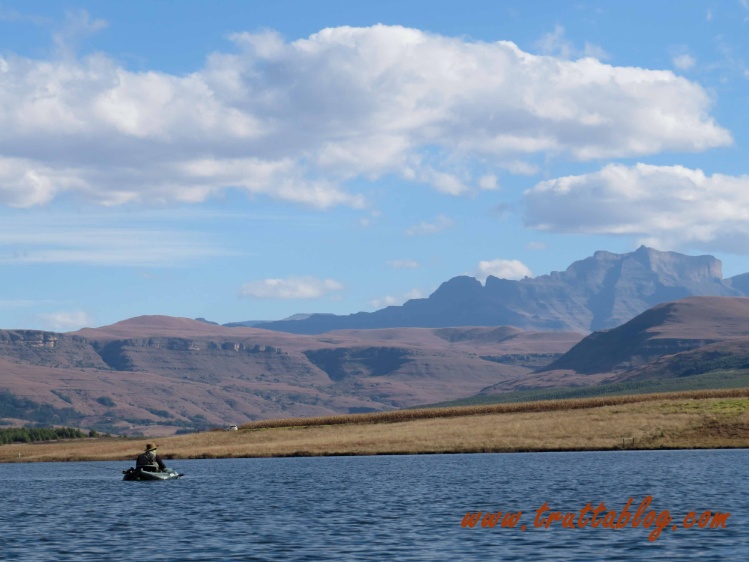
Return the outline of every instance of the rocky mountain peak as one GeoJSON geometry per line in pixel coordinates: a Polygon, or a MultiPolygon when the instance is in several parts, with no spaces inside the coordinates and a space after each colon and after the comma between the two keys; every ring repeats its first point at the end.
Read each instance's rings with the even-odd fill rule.
{"type": "Polygon", "coordinates": [[[627,321],[654,305],[691,296],[745,296],[743,289],[749,286],[743,279],[723,280],[721,261],[710,255],[692,256],[642,246],[632,252],[621,254],[598,250],[593,256],[574,262],[566,270],[517,281],[488,277],[484,286],[473,277],[459,276],[444,282],[428,299],[414,299],[401,306],[393,306],[374,312],[342,316],[314,317],[293,322],[269,322],[257,325],[266,329],[310,334],[339,329],[372,328],[469,326],[496,326],[505,325],[534,330],[572,330],[586,332],[614,327],[627,321]]]}

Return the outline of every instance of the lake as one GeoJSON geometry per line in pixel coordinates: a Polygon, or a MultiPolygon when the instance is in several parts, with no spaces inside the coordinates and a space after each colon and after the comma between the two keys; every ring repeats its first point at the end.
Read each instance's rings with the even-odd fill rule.
{"type": "Polygon", "coordinates": [[[749,547],[749,502],[746,497],[749,468],[749,450],[709,450],[705,451],[606,452],[352,457],[172,461],[167,463],[187,475],[179,480],[163,482],[123,482],[120,470],[131,465],[117,462],[0,464],[3,505],[0,514],[0,559],[29,561],[182,560],[218,561],[241,560],[576,560],[745,560],[749,547]],[[622,524],[627,522],[622,511],[631,497],[629,523],[617,529],[611,511],[622,524]],[[635,512],[648,495],[653,501],[639,515],[635,512]],[[468,513],[483,513],[472,529],[470,523],[468,513]],[[684,518],[693,511],[692,528],[684,528],[684,518]],[[663,529],[654,541],[648,538],[659,525],[663,529]],[[537,513],[546,501],[550,510],[537,513]],[[590,501],[590,511],[580,515],[590,501]],[[631,526],[637,514],[639,526],[631,526]]]}

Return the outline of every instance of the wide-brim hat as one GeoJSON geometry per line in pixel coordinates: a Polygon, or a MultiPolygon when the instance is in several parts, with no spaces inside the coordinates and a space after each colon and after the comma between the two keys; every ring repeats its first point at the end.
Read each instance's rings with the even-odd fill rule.
{"type": "Polygon", "coordinates": [[[147,452],[150,451],[158,449],[156,444],[148,443],[150,444],[147,444],[145,449],[147,452]]]}

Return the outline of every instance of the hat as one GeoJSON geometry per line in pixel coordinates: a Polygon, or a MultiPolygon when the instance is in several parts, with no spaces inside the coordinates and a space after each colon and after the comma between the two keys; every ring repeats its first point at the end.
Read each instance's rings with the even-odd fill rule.
{"type": "Polygon", "coordinates": [[[156,444],[148,443],[150,444],[147,444],[145,449],[147,452],[152,450],[156,450],[157,448],[156,444]]]}

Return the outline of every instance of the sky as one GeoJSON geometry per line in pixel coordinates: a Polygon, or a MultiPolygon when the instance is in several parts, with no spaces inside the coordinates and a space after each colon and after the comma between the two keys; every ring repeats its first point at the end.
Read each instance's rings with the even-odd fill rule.
{"type": "Polygon", "coordinates": [[[66,331],[105,325],[149,313],[224,322],[282,319],[296,313],[371,311],[427,295],[456,275],[520,279],[562,270],[599,250],[625,254],[641,246],[720,258],[726,278],[749,270],[749,0],[463,1],[175,1],[0,1],[0,328],[66,331]]]}

